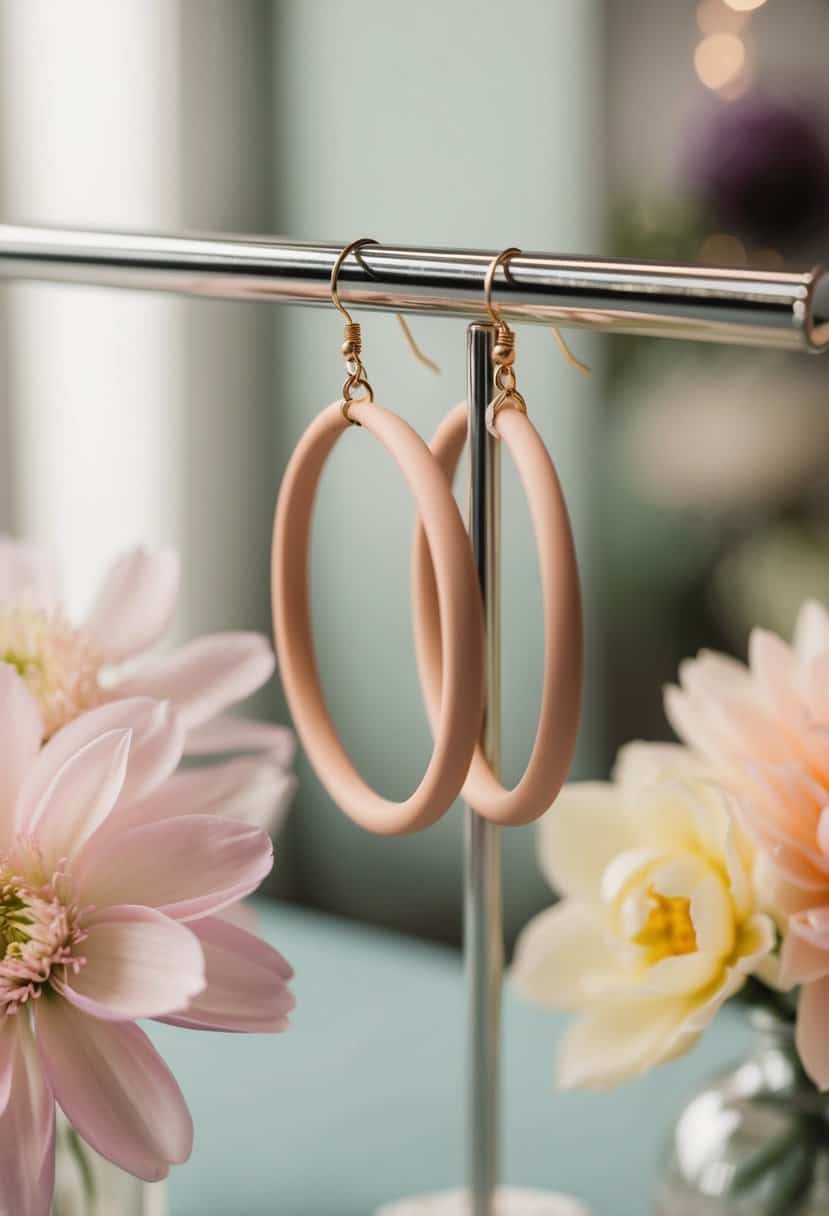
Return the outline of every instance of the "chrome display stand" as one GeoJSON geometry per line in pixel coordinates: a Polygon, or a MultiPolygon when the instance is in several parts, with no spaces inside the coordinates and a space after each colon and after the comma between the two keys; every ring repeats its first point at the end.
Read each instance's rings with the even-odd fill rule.
{"type": "MultiPolygon", "coordinates": [[[[495,280],[499,309],[506,320],[797,350],[823,351],[829,346],[829,278],[819,269],[805,273],[668,265],[523,252],[501,268],[495,280]]],[[[171,236],[0,226],[0,277],[168,291],[193,296],[330,306],[329,276],[342,245],[297,242],[263,237],[171,236]]],[[[485,413],[492,396],[492,328],[485,323],[484,276],[496,252],[375,245],[364,248],[344,267],[339,282],[341,299],[351,307],[466,317],[472,321],[467,335],[470,469],[469,527],[486,612],[486,709],[482,743],[494,768],[500,765],[500,657],[499,548],[500,478],[498,446],[486,430],[485,413]]],[[[382,1216],[581,1216],[586,1210],[574,1199],[531,1191],[498,1187],[498,1071],[503,955],[499,829],[467,810],[464,896],[468,1010],[467,1106],[468,1143],[467,1184],[464,1190],[398,1202],[382,1210],[382,1216]]]]}

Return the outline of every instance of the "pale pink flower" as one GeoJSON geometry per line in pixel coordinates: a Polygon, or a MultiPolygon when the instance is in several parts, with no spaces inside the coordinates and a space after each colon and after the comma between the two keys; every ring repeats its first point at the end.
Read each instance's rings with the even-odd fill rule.
{"type": "Polygon", "coordinates": [[[216,915],[252,892],[272,868],[272,846],[261,828],[217,816],[201,773],[170,779],[181,758],[185,729],[171,705],[139,697],[102,706],[78,717],[42,746],[43,724],[38,702],[12,667],[0,663],[0,1210],[19,1216],[49,1216],[54,1174],[55,1101],[82,1137],[104,1157],[146,1181],[159,1180],[190,1154],[193,1132],[188,1110],[175,1080],[134,1020],[150,1017],[190,1028],[247,1032],[284,1030],[293,1001],[289,988],[290,968],[278,952],[216,915]]]}
{"type": "Polygon", "coordinates": [[[143,696],[172,701],[187,732],[186,753],[263,752],[275,754],[286,767],[293,756],[293,735],[287,728],[225,716],[225,711],[260,688],[274,672],[274,655],[265,636],[248,632],[229,632],[198,638],[170,656],[134,665],[159,640],[172,618],[178,593],[179,560],[170,547],[151,554],[140,547],[125,554],[111,569],[85,622],[79,626],[67,620],[56,597],[50,563],[37,547],[0,536],[0,660],[16,668],[34,694],[43,716],[46,738],[84,711],[115,698],[143,696]]]}
{"type": "Polygon", "coordinates": [[[810,600],[801,610],[791,647],[774,634],[756,628],[751,635],[748,667],[726,656],[705,652],[680,667],[680,687],[666,690],[666,710],[676,733],[717,776],[738,794],[743,815],[766,861],[766,872],[757,883],[769,906],[777,911],[785,929],[780,978],[784,986],[802,985],[798,1007],[797,1043],[805,1068],[820,1087],[829,1090],[829,616],[823,607],[810,600]]]}

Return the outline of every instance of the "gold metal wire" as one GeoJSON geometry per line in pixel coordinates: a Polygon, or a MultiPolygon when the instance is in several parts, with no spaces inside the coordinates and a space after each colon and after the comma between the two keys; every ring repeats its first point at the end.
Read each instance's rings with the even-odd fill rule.
{"type": "Polygon", "coordinates": [[[340,252],[332,268],[330,286],[332,302],[345,319],[341,352],[345,360],[347,375],[342,391],[342,412],[346,421],[353,425],[361,425],[350,416],[349,405],[354,398],[353,393],[355,389],[364,389],[363,394],[358,400],[374,401],[373,390],[368,380],[361,360],[362,340],[360,323],[354,321],[351,315],[341,302],[338,287],[339,273],[347,257],[365,246],[378,243],[372,238],[359,238],[344,247],[340,252]]]}
{"type": "MultiPolygon", "coordinates": [[[[493,305],[492,294],[495,276],[499,266],[503,265],[507,275],[510,259],[522,251],[516,247],[510,247],[497,255],[491,262],[486,273],[484,287],[486,306],[490,319],[498,328],[495,346],[514,348],[514,333],[493,305]]],[[[553,325],[551,328],[562,355],[570,366],[586,376],[592,373],[590,367],[575,356],[557,327],[553,325]]]]}
{"type": "MultiPolygon", "coordinates": [[[[338,255],[332,268],[330,287],[332,301],[345,320],[341,352],[346,362],[346,369],[349,373],[343,385],[343,415],[351,425],[360,425],[350,415],[348,407],[353,398],[353,390],[360,387],[365,391],[359,399],[374,402],[373,390],[368,380],[361,360],[362,338],[360,323],[354,321],[350,313],[341,301],[338,286],[339,275],[346,258],[365,246],[379,243],[374,238],[359,238],[344,247],[338,255]]],[[[436,373],[440,372],[439,366],[421,351],[404,317],[398,313],[397,318],[412,354],[423,364],[436,373]]]]}
{"type": "Polygon", "coordinates": [[[438,364],[425,355],[419,347],[403,314],[397,313],[396,316],[411,351],[414,356],[424,365],[436,374],[440,374],[441,370],[438,364]]]}

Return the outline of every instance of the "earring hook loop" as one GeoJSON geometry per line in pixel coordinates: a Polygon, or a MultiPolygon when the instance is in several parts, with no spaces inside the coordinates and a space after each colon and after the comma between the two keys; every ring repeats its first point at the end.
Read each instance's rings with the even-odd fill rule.
{"type": "Polygon", "coordinates": [[[349,325],[355,324],[350,313],[342,303],[339,294],[338,281],[340,272],[344,263],[350,254],[355,253],[365,246],[379,244],[374,238],[361,237],[347,244],[339,253],[332,268],[330,283],[330,292],[333,303],[349,325]]]}
{"type": "Polygon", "coordinates": [[[509,328],[503,320],[500,314],[495,308],[492,298],[494,279],[499,266],[504,266],[505,274],[507,274],[509,261],[512,257],[521,253],[520,249],[516,247],[510,247],[497,254],[491,261],[487,270],[484,282],[484,290],[485,302],[488,314],[493,324],[499,327],[509,328]]]}

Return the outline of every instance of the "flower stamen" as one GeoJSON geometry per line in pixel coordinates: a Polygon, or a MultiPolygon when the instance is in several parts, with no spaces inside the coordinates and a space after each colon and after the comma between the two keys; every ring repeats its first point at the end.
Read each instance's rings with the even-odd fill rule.
{"type": "Polygon", "coordinates": [[[649,962],[654,963],[668,957],[693,953],[697,950],[696,934],[690,914],[690,900],[686,897],[672,897],[661,895],[652,885],[647,892],[650,908],[647,921],[643,927],[633,938],[635,944],[649,950],[649,962]]]}
{"type": "Polygon", "coordinates": [[[25,682],[37,701],[44,720],[44,740],[48,738],[61,727],[100,701],[99,676],[102,660],[87,632],[73,627],[58,610],[43,610],[27,599],[10,605],[0,605],[0,663],[10,664],[25,682]]]}
{"type": "Polygon", "coordinates": [[[71,899],[71,883],[63,868],[59,867],[48,883],[36,886],[0,865],[0,1016],[15,1013],[31,999],[38,999],[57,968],[69,969],[76,975],[86,961],[75,949],[88,935],[80,926],[81,908],[71,899]]]}

